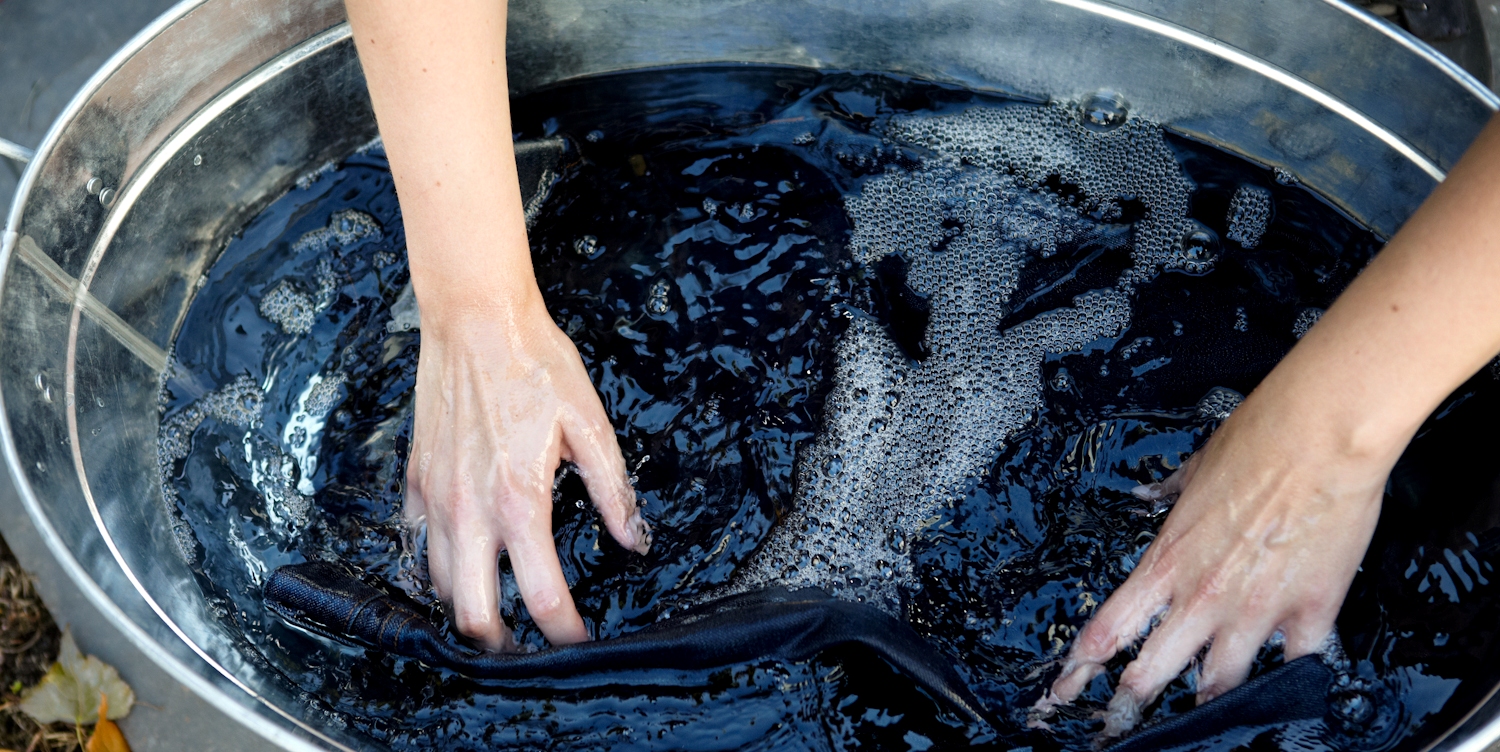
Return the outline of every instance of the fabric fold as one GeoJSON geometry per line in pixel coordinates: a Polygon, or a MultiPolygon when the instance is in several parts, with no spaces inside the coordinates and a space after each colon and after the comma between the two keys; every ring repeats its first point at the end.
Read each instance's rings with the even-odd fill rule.
{"type": "Polygon", "coordinates": [[[317,561],[279,567],[268,580],[263,591],[267,607],[287,622],[331,639],[393,654],[481,679],[515,680],[646,669],[705,669],[770,658],[791,661],[807,660],[833,647],[856,645],[869,649],[951,708],[970,719],[992,726],[983,708],[949,661],[904,623],[871,606],[836,599],[816,587],[793,590],[776,587],[725,597],[620,637],[525,653],[485,653],[456,646],[422,614],[365,582],[337,563],[317,561]]]}

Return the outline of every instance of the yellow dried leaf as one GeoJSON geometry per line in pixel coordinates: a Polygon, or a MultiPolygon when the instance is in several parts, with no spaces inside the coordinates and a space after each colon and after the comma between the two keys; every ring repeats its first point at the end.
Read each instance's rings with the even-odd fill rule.
{"type": "Polygon", "coordinates": [[[107,698],[107,720],[119,719],[128,714],[134,702],[133,692],[112,667],[93,656],[85,656],[79,650],[69,632],[65,631],[57,661],[38,684],[25,692],[20,705],[21,709],[41,725],[60,721],[83,725],[95,724],[99,720],[100,696],[107,698]]]}
{"type": "Polygon", "coordinates": [[[108,697],[102,694],[96,716],[100,718],[85,748],[85,752],[130,752],[130,748],[118,726],[109,719],[108,704],[108,697]]]}

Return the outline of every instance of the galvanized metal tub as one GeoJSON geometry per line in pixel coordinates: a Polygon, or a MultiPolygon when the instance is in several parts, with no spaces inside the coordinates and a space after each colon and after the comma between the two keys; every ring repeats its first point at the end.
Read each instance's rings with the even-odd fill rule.
{"type": "MultiPolygon", "coordinates": [[[[302,175],[351,153],[377,134],[340,0],[187,0],[153,24],[106,64],[60,116],[25,172],[6,225],[0,257],[0,447],[20,503],[50,556],[88,605],[128,639],[136,651],[222,714],[214,723],[240,723],[270,743],[289,749],[362,748],[367,744],[241,656],[173,546],[156,471],[157,399],[169,348],[200,280],[233,233],[302,175]]],[[[648,3],[601,0],[514,0],[511,11],[509,66],[516,94],[589,74],[678,64],[740,62],[891,72],[1048,99],[1071,100],[1103,87],[1124,93],[1136,114],[1286,171],[1380,233],[1391,234],[1450,168],[1498,104],[1493,94],[1404,33],[1333,0],[1283,0],[1206,4],[1185,0],[700,0],[648,3]]],[[[1444,750],[1480,750],[1500,737],[1500,702],[1492,696],[1434,744],[1444,750]]]]}

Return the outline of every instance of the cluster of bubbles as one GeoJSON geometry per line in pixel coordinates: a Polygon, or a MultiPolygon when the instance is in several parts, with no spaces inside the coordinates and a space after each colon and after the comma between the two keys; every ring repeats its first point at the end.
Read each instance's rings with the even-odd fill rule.
{"type": "Polygon", "coordinates": [[[525,201],[523,208],[523,216],[525,225],[529,228],[534,225],[550,195],[552,186],[556,183],[559,177],[552,169],[547,168],[542,171],[536,189],[525,201]]]}
{"type": "Polygon", "coordinates": [[[369,214],[357,210],[350,209],[337,212],[332,215],[326,227],[306,233],[293,244],[292,253],[299,256],[308,252],[322,253],[332,247],[349,248],[364,241],[377,241],[383,237],[383,230],[379,223],[369,214]]]}
{"type": "MultiPolygon", "coordinates": [[[[325,258],[319,261],[314,277],[317,289],[310,294],[297,283],[287,279],[281,280],[261,297],[258,307],[261,316],[277,324],[284,333],[295,335],[304,335],[311,331],[316,315],[332,304],[336,298],[339,280],[331,262],[325,258]]],[[[331,247],[348,248],[365,241],[379,240],[384,232],[374,217],[356,210],[343,210],[332,215],[327,226],[305,234],[293,244],[293,253],[300,255],[306,253],[322,253],[331,247]]]]}
{"type": "Polygon", "coordinates": [[[312,328],[318,308],[312,296],[303,291],[293,281],[283,279],[262,296],[258,308],[263,318],[275,323],[286,333],[296,335],[306,335],[312,328]]]}
{"type": "Polygon", "coordinates": [[[257,433],[248,436],[246,454],[249,465],[251,485],[262,498],[268,532],[290,541],[297,532],[306,527],[313,507],[312,489],[301,472],[302,467],[298,457],[283,451],[276,442],[257,433]]]}
{"type": "Polygon", "coordinates": [[[1225,420],[1244,401],[1244,396],[1237,391],[1224,387],[1213,387],[1198,402],[1196,410],[1199,417],[1208,420],[1225,420]]]}
{"type": "Polygon", "coordinates": [[[169,517],[173,522],[172,536],[184,558],[191,563],[196,559],[196,539],[184,520],[177,513],[177,494],[170,478],[176,463],[186,458],[191,450],[193,434],[204,421],[211,418],[224,424],[248,430],[259,422],[264,402],[263,392],[248,375],[243,375],[219,389],[210,392],[164,421],[158,435],[158,468],[169,517]]]}
{"type": "Polygon", "coordinates": [[[343,399],[343,387],[348,378],[342,373],[335,373],[329,376],[321,378],[311,385],[307,394],[302,401],[302,410],[310,415],[316,416],[320,419],[326,417],[337,403],[343,399]]]}
{"type": "Polygon", "coordinates": [[[1271,193],[1262,187],[1251,185],[1240,185],[1231,200],[1228,212],[1228,225],[1227,238],[1238,243],[1244,248],[1251,249],[1258,245],[1268,226],[1271,218],[1271,193]]]}
{"type": "Polygon", "coordinates": [[[1079,350],[1092,341],[1121,334],[1129,324],[1133,288],[1165,267],[1196,271],[1213,259],[1184,253],[1183,234],[1198,228],[1186,218],[1189,186],[1156,126],[1132,120],[1105,130],[1082,125],[1073,109],[1020,106],[971,110],[960,115],[897,117],[887,129],[891,139],[927,149],[931,155],[918,169],[890,168],[845,201],[854,228],[850,242],[853,258],[868,269],[892,253],[908,260],[907,284],[931,305],[926,340],[930,353],[921,363],[911,361],[878,321],[856,315],[836,347],[834,384],[825,404],[823,429],[799,461],[794,507],[737,575],[733,590],[774,585],[822,587],[837,595],[900,613],[903,589],[914,586],[908,542],[983,476],[1005,445],[1043,406],[1043,361],[1048,354],[1079,350]],[[1071,303],[1013,324],[1007,319],[1022,271],[1030,261],[1054,255],[1062,244],[1080,243],[1118,219],[1126,202],[1138,202],[1144,211],[1136,223],[1130,264],[1113,288],[1078,294],[1071,303]],[[1077,191],[1048,189],[1059,181],[1077,191]]]}
{"type": "Polygon", "coordinates": [[[893,119],[887,133],[893,139],[933,151],[935,161],[972,166],[1012,174],[1025,184],[1038,187],[1050,182],[1075,187],[1104,220],[1115,219],[1126,204],[1138,203],[1145,211],[1134,227],[1132,254],[1134,265],[1121,278],[1121,290],[1132,291],[1135,284],[1153,278],[1161,268],[1204,272],[1210,259],[1193,257],[1192,245],[1183,238],[1202,226],[1187,218],[1191,188],[1158,125],[1135,117],[1105,131],[1083,124],[1071,108],[1055,105],[1039,107],[1016,105],[974,109],[952,116],[907,116],[893,119]]]}
{"type": "Polygon", "coordinates": [[[1304,308],[1298,312],[1292,326],[1292,332],[1297,339],[1301,339],[1317,322],[1323,314],[1325,310],[1318,308],[1304,308]]]}

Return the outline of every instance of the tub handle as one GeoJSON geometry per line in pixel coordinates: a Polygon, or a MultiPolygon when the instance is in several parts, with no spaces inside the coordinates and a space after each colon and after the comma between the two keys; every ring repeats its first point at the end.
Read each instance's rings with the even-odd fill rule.
{"type": "Polygon", "coordinates": [[[5,157],[22,164],[26,164],[30,162],[34,155],[34,150],[0,137],[0,157],[5,157]]]}

